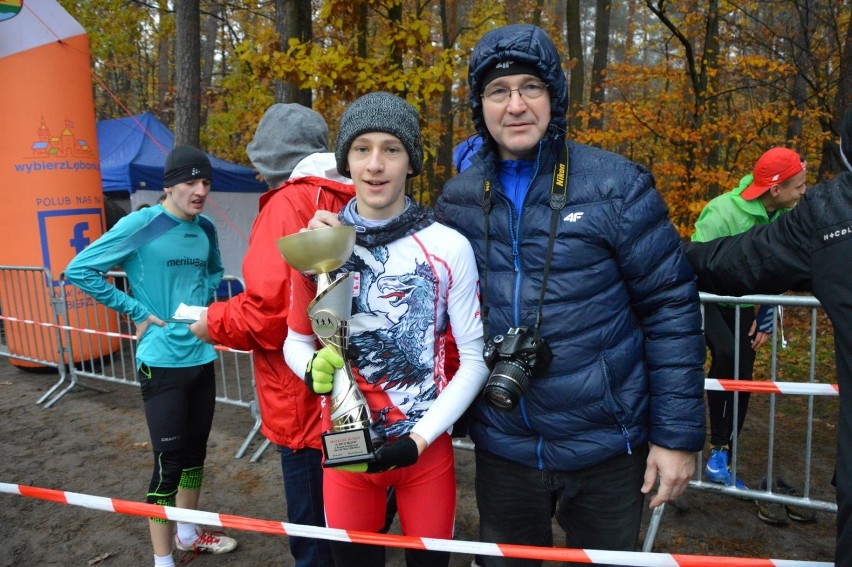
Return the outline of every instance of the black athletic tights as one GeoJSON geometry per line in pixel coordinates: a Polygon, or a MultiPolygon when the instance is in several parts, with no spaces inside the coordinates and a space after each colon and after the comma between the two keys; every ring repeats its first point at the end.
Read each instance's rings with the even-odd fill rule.
{"type": "MultiPolygon", "coordinates": [[[[708,377],[719,379],[734,379],[735,309],[707,303],[704,309],[704,320],[705,338],[711,354],[711,364],[708,377]]],[[[730,446],[733,439],[733,411],[734,391],[707,391],[712,446],[730,446]]],[[[748,333],[755,318],[754,310],[751,306],[741,308],[740,323],[739,380],[752,380],[755,352],[752,348],[748,333]]],[[[750,393],[739,393],[737,436],[742,430],[748,408],[750,393]]]]}

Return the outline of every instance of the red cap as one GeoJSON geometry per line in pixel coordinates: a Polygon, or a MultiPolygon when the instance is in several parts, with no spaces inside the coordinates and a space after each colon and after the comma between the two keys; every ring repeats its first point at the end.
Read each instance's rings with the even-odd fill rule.
{"type": "Polygon", "coordinates": [[[758,198],[771,187],[787,180],[804,170],[804,165],[799,154],[787,148],[777,147],[765,152],[757,161],[753,173],[753,182],[739,195],[745,200],[752,200],[758,198]]]}

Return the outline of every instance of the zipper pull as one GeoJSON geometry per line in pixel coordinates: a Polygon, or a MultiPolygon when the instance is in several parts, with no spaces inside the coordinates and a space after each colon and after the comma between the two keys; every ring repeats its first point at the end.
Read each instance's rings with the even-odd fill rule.
{"type": "Polygon", "coordinates": [[[627,451],[628,455],[632,455],[632,449],[630,441],[628,432],[625,426],[622,425],[621,428],[623,437],[624,437],[626,443],[627,451]]]}

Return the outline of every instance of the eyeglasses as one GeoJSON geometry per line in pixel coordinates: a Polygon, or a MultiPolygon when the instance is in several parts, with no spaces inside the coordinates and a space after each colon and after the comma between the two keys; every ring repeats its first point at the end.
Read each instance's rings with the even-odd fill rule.
{"type": "Polygon", "coordinates": [[[525,100],[532,100],[537,99],[544,95],[548,88],[548,85],[538,82],[531,82],[523,85],[513,90],[503,86],[495,86],[487,89],[481,94],[482,98],[494,103],[501,103],[511,99],[511,92],[518,92],[519,96],[525,100]]]}

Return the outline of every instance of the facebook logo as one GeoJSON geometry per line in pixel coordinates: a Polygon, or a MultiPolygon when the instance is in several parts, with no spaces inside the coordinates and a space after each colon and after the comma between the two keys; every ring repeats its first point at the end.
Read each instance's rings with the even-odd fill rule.
{"type": "Polygon", "coordinates": [[[81,222],[74,225],[73,230],[73,237],[69,242],[70,246],[74,249],[76,254],[82,251],[86,246],[90,244],[90,239],[85,236],[86,232],[89,230],[89,222],[81,222]]]}
{"type": "Polygon", "coordinates": [[[100,236],[104,232],[102,208],[81,208],[44,211],[37,212],[40,234],[43,265],[48,268],[56,281],[67,266],[71,259],[100,236]]]}

